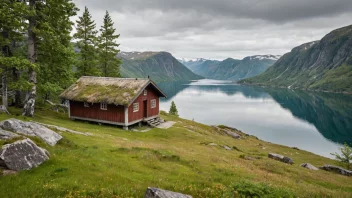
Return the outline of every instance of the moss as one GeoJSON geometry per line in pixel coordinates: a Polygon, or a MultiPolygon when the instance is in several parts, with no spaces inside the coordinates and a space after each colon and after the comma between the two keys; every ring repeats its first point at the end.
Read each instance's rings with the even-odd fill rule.
{"type": "Polygon", "coordinates": [[[109,85],[109,86],[86,85],[85,85],[78,88],[80,93],[76,95],[73,99],[73,100],[82,101],[95,102],[99,103],[100,102],[104,102],[122,105],[127,105],[130,101],[132,99],[136,96],[137,92],[137,90],[136,89],[126,88],[122,88],[118,86],[109,85]]]}

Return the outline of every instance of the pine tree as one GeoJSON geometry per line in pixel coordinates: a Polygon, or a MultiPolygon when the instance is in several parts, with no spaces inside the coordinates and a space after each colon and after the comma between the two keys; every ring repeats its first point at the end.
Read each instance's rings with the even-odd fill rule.
{"type": "Polygon", "coordinates": [[[70,85],[74,81],[73,70],[72,68],[76,60],[76,56],[71,42],[72,38],[70,35],[73,26],[73,22],[71,22],[70,17],[76,15],[77,9],[71,0],[47,0],[47,4],[50,4],[50,7],[44,6],[40,12],[44,14],[40,18],[45,24],[40,23],[38,27],[42,27],[46,24],[46,30],[40,32],[40,40],[38,43],[38,61],[40,64],[40,69],[38,73],[38,94],[40,94],[44,100],[50,100],[50,96],[54,95],[57,96],[62,90],[70,85]]]}
{"type": "Polygon", "coordinates": [[[178,116],[178,111],[174,102],[175,101],[172,101],[171,106],[169,112],[170,115],[174,115],[178,116]]]}
{"type": "Polygon", "coordinates": [[[70,32],[72,27],[72,23],[69,18],[75,14],[77,10],[71,0],[48,0],[44,1],[40,0],[29,0],[28,5],[29,13],[27,17],[28,23],[28,55],[28,59],[31,64],[35,64],[43,73],[39,72],[33,68],[29,68],[28,73],[29,82],[32,86],[30,90],[27,92],[25,102],[23,109],[23,115],[28,116],[34,116],[34,111],[37,93],[37,81],[43,83],[42,79],[50,77],[52,78],[48,82],[56,82],[52,85],[57,85],[68,79],[66,78],[59,79],[67,74],[64,73],[71,70],[62,71],[68,69],[67,65],[72,66],[72,62],[68,64],[69,60],[73,60],[73,51],[70,47],[70,32]],[[46,76],[46,72],[50,70],[51,76],[46,76]]]}
{"type": "Polygon", "coordinates": [[[76,21],[77,25],[77,33],[74,34],[74,38],[78,40],[77,42],[77,46],[79,50],[79,60],[77,66],[77,70],[76,77],[85,76],[96,76],[100,74],[99,70],[97,66],[97,51],[95,47],[97,38],[96,37],[97,32],[95,29],[96,25],[89,12],[86,6],[82,16],[76,21]]]}
{"type": "Polygon", "coordinates": [[[115,34],[115,29],[113,26],[114,24],[107,10],[106,13],[104,17],[103,25],[101,27],[100,31],[101,33],[98,40],[99,42],[98,46],[99,52],[99,63],[101,70],[103,76],[108,77],[119,77],[120,75],[120,67],[121,61],[117,58],[117,54],[118,54],[120,50],[118,50],[119,44],[116,43],[116,39],[118,39],[120,35],[119,34],[115,34]]]}
{"type": "Polygon", "coordinates": [[[16,66],[20,66],[16,63],[22,63],[20,62],[25,61],[25,57],[18,56],[16,50],[17,47],[16,44],[24,40],[23,34],[25,30],[26,24],[23,15],[26,14],[27,6],[22,2],[11,0],[2,0],[0,3],[0,46],[1,50],[0,57],[0,66],[2,70],[1,84],[2,86],[2,104],[6,109],[8,105],[8,77],[15,73],[11,73],[11,71],[16,70],[16,66]]]}

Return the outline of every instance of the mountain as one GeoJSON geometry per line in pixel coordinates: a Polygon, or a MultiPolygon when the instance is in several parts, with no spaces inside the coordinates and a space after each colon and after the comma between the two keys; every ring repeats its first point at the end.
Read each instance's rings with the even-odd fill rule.
{"type": "Polygon", "coordinates": [[[178,61],[184,65],[189,69],[192,70],[198,66],[202,64],[206,61],[207,61],[207,59],[201,58],[196,58],[198,59],[190,60],[182,59],[178,59],[178,61]]]}
{"type": "Polygon", "coordinates": [[[229,58],[222,61],[216,61],[208,60],[201,64],[194,67],[190,68],[193,72],[199,75],[203,76],[207,78],[221,80],[231,80],[235,81],[246,78],[252,77],[262,73],[268,68],[273,65],[280,56],[270,55],[255,55],[257,56],[252,56],[244,58],[245,59],[240,60],[229,58]]]}
{"type": "Polygon", "coordinates": [[[284,87],[294,89],[304,89],[322,91],[345,92],[352,93],[352,25],[332,31],[320,40],[304,44],[294,48],[278,60],[274,65],[261,75],[240,82],[243,83],[270,86],[284,87]]]}
{"type": "Polygon", "coordinates": [[[195,74],[173,57],[170,53],[166,52],[122,52],[118,55],[122,60],[123,62],[121,66],[121,73],[123,77],[142,78],[146,78],[148,75],[153,80],[157,82],[168,81],[196,80],[203,78],[200,76],[195,74]]]}

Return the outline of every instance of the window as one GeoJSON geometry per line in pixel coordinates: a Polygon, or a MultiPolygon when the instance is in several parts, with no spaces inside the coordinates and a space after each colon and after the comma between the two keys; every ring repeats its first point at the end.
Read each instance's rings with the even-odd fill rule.
{"type": "Polygon", "coordinates": [[[139,110],[139,103],[133,103],[133,112],[138,112],[139,110]]]}
{"type": "Polygon", "coordinates": [[[156,106],[156,99],[152,99],[151,102],[151,108],[155,108],[156,106]]]}
{"type": "Polygon", "coordinates": [[[100,109],[103,110],[107,110],[107,104],[105,103],[100,103],[100,109]]]}
{"type": "Polygon", "coordinates": [[[147,90],[144,90],[144,96],[148,95],[147,94],[147,90]]]}
{"type": "Polygon", "coordinates": [[[86,102],[84,102],[84,107],[89,107],[89,104],[86,102]]]}

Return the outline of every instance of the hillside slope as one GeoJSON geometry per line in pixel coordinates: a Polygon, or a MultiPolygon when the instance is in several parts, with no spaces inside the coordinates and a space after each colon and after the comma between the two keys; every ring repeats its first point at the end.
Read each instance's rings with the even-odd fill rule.
{"type": "MultiPolygon", "coordinates": [[[[252,136],[247,136],[241,132],[236,132],[243,135],[241,139],[233,139],[217,128],[182,119],[162,113],[162,119],[176,121],[175,125],[168,129],[153,128],[146,133],[126,131],[114,126],[94,124],[70,120],[66,114],[54,113],[49,109],[38,110],[35,117],[30,120],[51,124],[83,132],[90,132],[90,136],[61,132],[63,138],[56,146],[50,146],[32,137],[37,144],[50,152],[50,159],[38,167],[28,171],[22,171],[14,175],[0,176],[0,190],[2,198],[11,197],[143,197],[147,187],[157,187],[173,191],[189,194],[195,197],[265,197],[350,197],[352,192],[351,178],[322,170],[314,171],[300,167],[301,163],[310,163],[316,166],[327,164],[338,164],[334,161],[305,151],[261,141],[252,136]],[[294,159],[294,164],[290,165],[271,159],[266,156],[271,152],[286,155],[294,159]],[[251,156],[253,160],[246,160],[244,156],[251,156]],[[224,144],[233,149],[231,150],[224,149],[224,144]]],[[[14,116],[22,110],[10,108],[12,115],[0,114],[0,121],[12,117],[27,120],[29,118],[14,116]]],[[[0,146],[9,142],[0,140],[0,146]]]]}
{"type": "Polygon", "coordinates": [[[278,56],[268,55],[259,55],[247,57],[241,60],[229,58],[222,61],[213,61],[209,60],[204,62],[204,63],[191,68],[192,71],[197,74],[203,76],[207,78],[221,80],[231,80],[235,81],[255,76],[264,72],[268,68],[273,65],[278,58],[278,56]]]}
{"type": "Polygon", "coordinates": [[[196,80],[203,78],[200,76],[195,74],[174,58],[170,53],[164,52],[121,52],[119,55],[123,62],[121,66],[121,73],[123,77],[140,78],[146,78],[148,75],[153,80],[157,82],[168,81],[196,80]]]}
{"type": "Polygon", "coordinates": [[[241,81],[241,83],[254,84],[268,86],[275,86],[296,89],[303,89],[324,91],[345,92],[352,92],[352,25],[335,30],[328,34],[319,41],[310,42],[296,47],[277,61],[274,65],[261,75],[241,81]]]}

